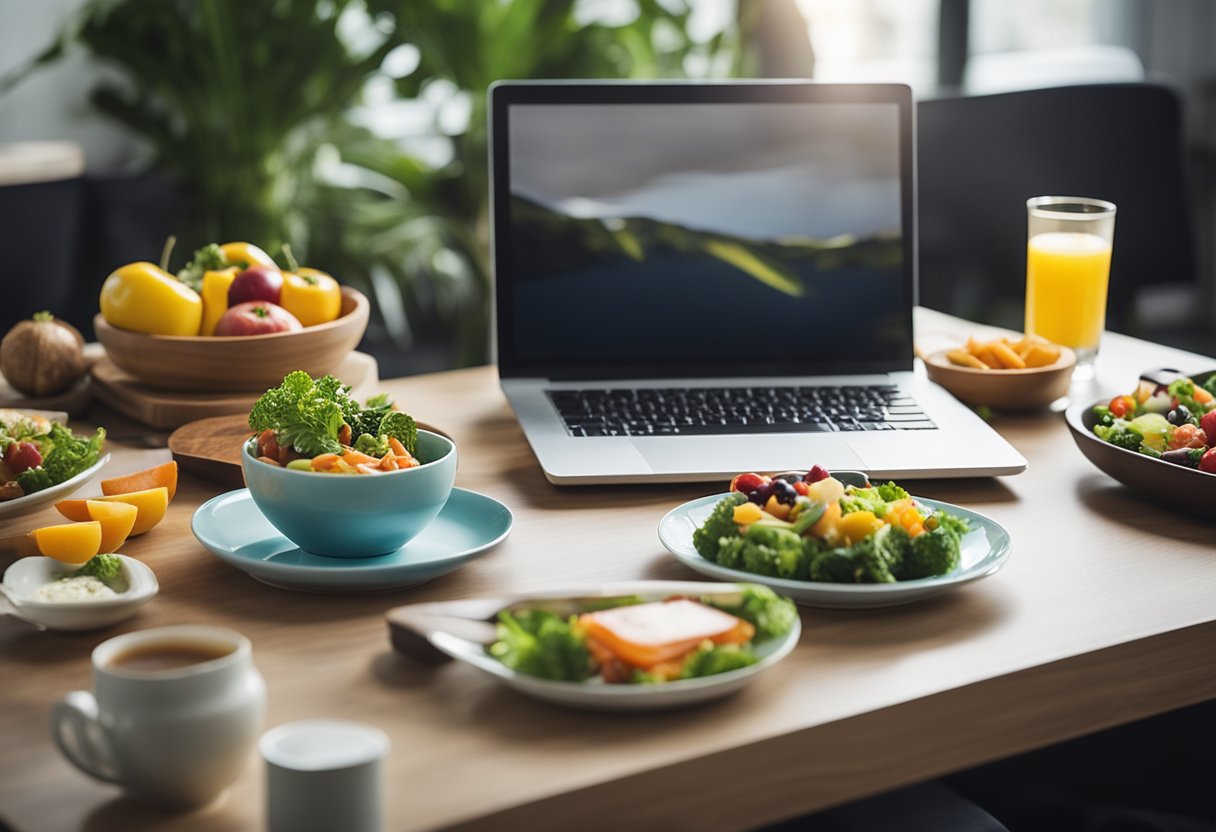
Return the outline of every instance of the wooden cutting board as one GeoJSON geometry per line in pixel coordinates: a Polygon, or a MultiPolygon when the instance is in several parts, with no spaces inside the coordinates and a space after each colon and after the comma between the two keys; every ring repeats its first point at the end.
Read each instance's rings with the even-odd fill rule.
{"type": "MultiPolygon", "coordinates": [[[[92,371],[93,393],[96,398],[123,414],[146,426],[159,429],[174,429],[198,420],[222,416],[236,415],[243,419],[261,393],[247,392],[220,394],[157,390],[127,375],[104,357],[94,365],[92,371]]],[[[334,374],[352,387],[354,395],[361,399],[378,392],[375,388],[379,384],[378,365],[373,356],[353,351],[334,374]]]]}
{"type": "MultiPolygon", "coordinates": [[[[247,423],[247,413],[203,419],[180,427],[171,434],[168,440],[168,446],[180,470],[230,488],[241,488],[245,486],[240,456],[244,442],[253,434],[247,423]]],[[[447,436],[444,432],[432,426],[420,423],[418,427],[447,436]]]]}

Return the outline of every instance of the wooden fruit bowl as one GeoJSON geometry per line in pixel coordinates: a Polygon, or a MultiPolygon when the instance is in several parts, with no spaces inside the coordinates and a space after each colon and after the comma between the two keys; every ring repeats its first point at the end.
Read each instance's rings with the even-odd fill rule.
{"type": "Polygon", "coordinates": [[[362,338],[369,320],[369,304],[365,296],[350,287],[343,287],[341,314],[336,320],[297,331],[238,337],[149,335],[120,329],[108,324],[99,313],[94,319],[95,331],[110,360],[122,370],[153,387],[158,389],[206,392],[261,391],[278,385],[287,374],[295,370],[304,370],[314,377],[334,371],[362,338]]]}
{"type": "Polygon", "coordinates": [[[1046,407],[1069,392],[1076,356],[1070,348],[1060,346],[1061,355],[1057,361],[1044,367],[987,371],[954,365],[946,356],[947,350],[941,350],[924,357],[928,377],[966,404],[1008,411],[1037,409],[1046,407]]]}

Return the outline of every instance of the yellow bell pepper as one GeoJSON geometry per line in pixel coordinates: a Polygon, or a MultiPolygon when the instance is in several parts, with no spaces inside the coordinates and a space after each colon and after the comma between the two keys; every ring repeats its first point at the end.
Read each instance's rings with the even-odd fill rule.
{"type": "Polygon", "coordinates": [[[151,334],[178,336],[196,336],[199,332],[202,319],[203,304],[200,295],[154,264],[147,262],[137,262],[121,267],[108,276],[101,289],[100,306],[103,317],[109,324],[123,329],[151,334]]]}
{"type": "Polygon", "coordinates": [[[201,295],[203,306],[202,322],[199,334],[205,336],[214,335],[217,324],[228,308],[228,291],[236,276],[240,271],[239,267],[234,266],[227,269],[203,272],[201,295]]]}
{"type": "Polygon", "coordinates": [[[278,267],[274,260],[265,252],[255,245],[245,242],[231,242],[221,245],[220,249],[228,263],[245,268],[256,265],[262,265],[277,269],[278,267]]]}
{"type": "Polygon", "coordinates": [[[307,268],[300,268],[294,273],[284,273],[284,281],[281,294],[280,305],[295,316],[305,328],[334,320],[340,315],[342,301],[340,286],[334,278],[327,274],[318,270],[307,268]]]}

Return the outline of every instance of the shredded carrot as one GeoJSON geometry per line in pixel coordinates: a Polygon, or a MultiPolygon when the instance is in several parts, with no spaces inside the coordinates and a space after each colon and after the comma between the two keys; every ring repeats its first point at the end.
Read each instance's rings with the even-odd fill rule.
{"type": "Polygon", "coordinates": [[[396,437],[390,436],[388,438],[389,445],[392,451],[395,456],[410,455],[403,444],[396,437]]]}
{"type": "Polygon", "coordinates": [[[311,468],[318,471],[325,470],[335,467],[340,460],[337,454],[328,453],[315,456],[311,461],[311,468]]]}
{"type": "Polygon", "coordinates": [[[394,456],[390,451],[384,455],[380,461],[380,469],[386,471],[396,470],[399,467],[394,456]]]}
{"type": "Polygon", "coordinates": [[[410,468],[419,466],[420,463],[414,458],[408,455],[396,456],[397,468],[410,468]]]}
{"type": "Polygon", "coordinates": [[[377,458],[351,449],[343,453],[341,459],[351,465],[357,466],[365,464],[377,465],[381,461],[377,458]]]}

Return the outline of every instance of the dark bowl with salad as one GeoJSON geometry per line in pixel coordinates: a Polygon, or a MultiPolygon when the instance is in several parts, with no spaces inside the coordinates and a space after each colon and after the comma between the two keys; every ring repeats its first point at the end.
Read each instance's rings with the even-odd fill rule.
{"type": "Polygon", "coordinates": [[[1132,392],[1099,402],[1073,404],[1066,413],[1066,422],[1079,449],[1101,471],[1161,504],[1216,519],[1216,371],[1191,374],[1168,368],[1144,372],[1132,392]]]}
{"type": "Polygon", "coordinates": [[[418,429],[412,417],[398,409],[387,396],[377,396],[362,404],[355,400],[346,386],[330,375],[315,380],[300,371],[289,374],[280,386],[267,391],[253,406],[248,422],[255,435],[244,444],[241,461],[246,483],[255,504],[277,530],[307,553],[340,558],[374,557],[395,552],[423,531],[437,517],[451,493],[458,461],[455,443],[440,434],[418,429]]]}

